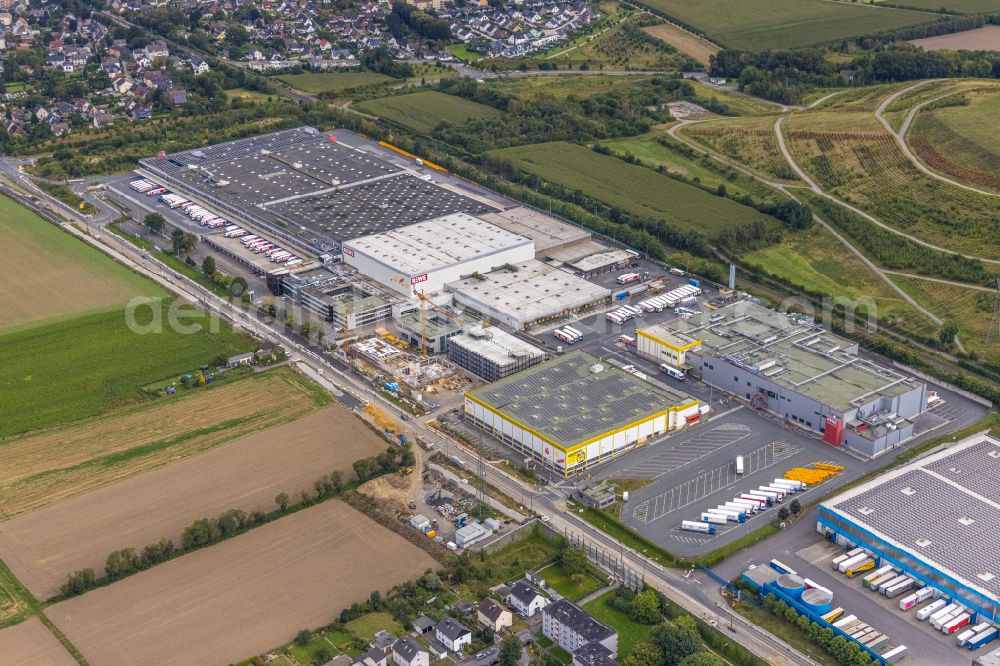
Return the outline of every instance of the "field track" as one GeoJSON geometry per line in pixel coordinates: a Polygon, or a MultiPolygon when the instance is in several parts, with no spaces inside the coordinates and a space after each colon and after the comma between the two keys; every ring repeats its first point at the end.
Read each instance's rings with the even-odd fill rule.
{"type": "Polygon", "coordinates": [[[0,523],[0,557],[14,572],[20,581],[41,599],[53,597],[72,572],[88,566],[101,573],[106,556],[113,550],[134,546],[138,552],[146,545],[168,537],[178,544],[181,531],[196,519],[215,516],[231,508],[269,511],[275,509],[274,496],[283,491],[296,498],[300,489],[312,492],[314,480],[337,469],[343,473],[345,481],[353,476],[351,465],[355,460],[382,452],[387,444],[342,406],[331,406],[296,421],[254,433],[208,451],[48,507],[0,523]]]}
{"type": "Polygon", "coordinates": [[[707,40],[685,31],[669,23],[645,27],[641,29],[652,37],[659,39],[691,57],[698,62],[708,66],[710,56],[720,51],[719,47],[707,40]]]}
{"type": "Polygon", "coordinates": [[[11,627],[0,629],[0,663],[21,666],[77,666],[77,662],[65,649],[55,636],[36,617],[11,627]]]}
{"type": "Polygon", "coordinates": [[[283,518],[238,537],[182,557],[110,585],[49,607],[46,613],[91,664],[103,666],[221,664],[236,662],[290,640],[298,629],[328,624],[342,608],[367,598],[373,589],[384,591],[438,564],[429,555],[340,501],[332,500],[283,518]]]}
{"type": "Polygon", "coordinates": [[[171,399],[151,403],[32,435],[0,441],[0,455],[5,463],[0,466],[0,519],[65,499],[185,456],[200,452],[241,435],[293,419],[317,408],[316,398],[304,386],[303,381],[280,369],[227,384],[210,387],[171,399]]]}

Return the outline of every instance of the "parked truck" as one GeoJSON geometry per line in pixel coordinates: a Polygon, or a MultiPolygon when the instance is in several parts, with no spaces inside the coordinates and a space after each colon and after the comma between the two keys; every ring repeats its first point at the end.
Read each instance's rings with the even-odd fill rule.
{"type": "Polygon", "coordinates": [[[700,515],[700,520],[705,523],[724,524],[728,522],[728,517],[724,515],[712,513],[705,512],[700,515]]]}
{"type": "Polygon", "coordinates": [[[847,577],[854,577],[864,572],[869,571],[874,568],[876,563],[874,559],[868,558],[846,569],[845,573],[847,577]]]}
{"type": "Polygon", "coordinates": [[[884,565],[867,574],[862,580],[863,587],[870,587],[870,584],[882,576],[892,572],[893,570],[892,565],[884,565]]]}
{"type": "Polygon", "coordinates": [[[916,616],[919,621],[927,620],[930,616],[946,607],[949,603],[944,599],[937,599],[918,610],[916,616]]]}
{"type": "Polygon", "coordinates": [[[911,590],[915,584],[915,580],[911,578],[907,578],[907,579],[888,588],[885,588],[883,592],[887,598],[894,598],[903,594],[911,590]]]}
{"type": "Polygon", "coordinates": [[[704,533],[714,535],[716,532],[716,525],[703,522],[691,521],[682,521],[681,528],[684,530],[704,533]]]}
{"type": "Polygon", "coordinates": [[[955,616],[947,622],[942,625],[941,631],[946,634],[952,634],[963,627],[969,624],[972,616],[967,612],[955,616]]]}
{"type": "Polygon", "coordinates": [[[990,627],[967,641],[966,646],[970,650],[976,650],[990,642],[996,638],[998,634],[998,627],[990,627]]]}
{"type": "Polygon", "coordinates": [[[840,562],[837,568],[840,573],[845,573],[849,567],[851,567],[869,558],[868,553],[863,552],[840,562]]]}
{"type": "Polygon", "coordinates": [[[856,556],[864,552],[862,548],[856,548],[847,552],[834,557],[831,563],[832,565],[832,569],[837,570],[840,563],[848,559],[856,556]]]}
{"type": "Polygon", "coordinates": [[[905,656],[907,649],[904,644],[882,654],[881,657],[888,663],[894,663],[899,661],[905,656]]]}

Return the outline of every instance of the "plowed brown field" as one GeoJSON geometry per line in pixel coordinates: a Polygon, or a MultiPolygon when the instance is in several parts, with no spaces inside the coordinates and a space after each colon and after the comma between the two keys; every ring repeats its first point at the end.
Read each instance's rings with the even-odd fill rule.
{"type": "Polygon", "coordinates": [[[20,581],[39,598],[53,597],[72,572],[88,566],[101,573],[106,556],[112,551],[127,547],[140,548],[166,537],[178,544],[182,530],[199,518],[216,516],[228,509],[273,511],[275,495],[283,491],[296,498],[300,489],[312,492],[314,480],[335,470],[343,471],[345,481],[353,476],[352,462],[380,452],[388,445],[342,406],[331,406],[296,421],[242,437],[203,453],[0,523],[0,559],[8,565],[20,581]]]}
{"type": "Polygon", "coordinates": [[[0,441],[0,519],[75,496],[111,482],[211,448],[221,443],[252,432],[297,418],[317,408],[316,399],[300,379],[287,370],[280,369],[215,387],[207,387],[179,397],[145,404],[135,408],[37,434],[0,441]]]}
{"type": "Polygon", "coordinates": [[[372,590],[384,591],[438,564],[428,554],[340,501],[332,500],[283,518],[228,541],[195,552],[113,584],[49,607],[46,613],[90,663],[110,666],[154,663],[160,666],[232,663],[289,641],[298,629],[327,624],[345,607],[367,598],[372,590]]]}
{"type": "Polygon", "coordinates": [[[77,662],[38,618],[32,618],[20,624],[0,630],[0,663],[22,666],[77,666],[77,662]]]}

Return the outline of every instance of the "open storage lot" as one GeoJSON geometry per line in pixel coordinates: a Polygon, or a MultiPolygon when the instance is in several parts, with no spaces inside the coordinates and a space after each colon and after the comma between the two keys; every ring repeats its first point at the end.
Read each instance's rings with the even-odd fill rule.
{"type": "Polygon", "coordinates": [[[283,491],[296,498],[300,489],[311,493],[314,480],[337,469],[347,481],[353,474],[351,466],[356,459],[377,454],[387,447],[384,441],[341,406],[331,406],[296,421],[250,434],[200,455],[194,456],[0,524],[0,557],[35,595],[41,598],[53,597],[72,572],[87,567],[100,571],[108,552],[130,546],[139,551],[146,545],[168,537],[178,544],[181,531],[196,519],[215,516],[229,509],[272,511],[275,507],[274,497],[283,491]]]}
{"type": "Polygon", "coordinates": [[[5,664],[21,666],[77,666],[77,662],[49,630],[41,622],[38,618],[32,618],[17,625],[0,630],[0,660],[5,664]]]}
{"type": "Polygon", "coordinates": [[[0,333],[7,333],[29,326],[121,306],[135,296],[162,296],[164,292],[151,283],[6,197],[0,197],[0,232],[6,245],[14,250],[5,254],[5,275],[0,284],[0,311],[4,315],[0,323],[0,333]]]}
{"type": "Polygon", "coordinates": [[[367,598],[374,588],[383,591],[436,565],[431,556],[339,501],[328,501],[211,547],[192,553],[108,586],[50,607],[47,614],[91,663],[109,666],[148,663],[175,665],[230,663],[286,642],[298,629],[329,623],[340,609],[367,598]]]}
{"type": "Polygon", "coordinates": [[[10,516],[74,496],[105,484],[201,451],[253,431],[297,418],[332,399],[289,371],[279,369],[225,384],[205,387],[188,394],[141,405],[109,415],[77,422],[72,425],[0,442],[4,464],[0,468],[0,516],[10,516]]]}

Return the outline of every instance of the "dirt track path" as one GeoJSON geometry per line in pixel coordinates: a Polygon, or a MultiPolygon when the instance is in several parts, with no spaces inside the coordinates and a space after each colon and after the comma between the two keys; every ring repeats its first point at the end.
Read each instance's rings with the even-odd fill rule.
{"type": "Polygon", "coordinates": [[[917,113],[926,106],[941,99],[967,91],[963,89],[947,92],[913,106],[909,111],[899,131],[895,131],[883,114],[890,104],[904,94],[928,84],[931,80],[924,80],[903,88],[886,97],[874,112],[875,117],[892,136],[908,160],[919,170],[927,176],[948,184],[989,197],[996,197],[1000,194],[982,189],[951,179],[936,172],[927,167],[910,149],[905,138],[909,128],[917,113]]]}

